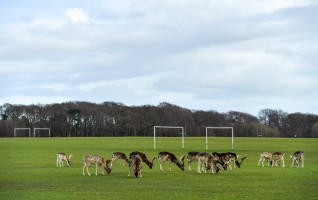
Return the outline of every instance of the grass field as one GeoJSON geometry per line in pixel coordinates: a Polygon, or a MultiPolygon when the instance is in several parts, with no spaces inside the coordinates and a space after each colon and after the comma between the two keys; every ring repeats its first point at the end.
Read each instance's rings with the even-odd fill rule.
{"type": "Polygon", "coordinates": [[[221,171],[217,174],[196,174],[196,164],[192,165],[192,172],[182,171],[174,165],[171,172],[166,171],[168,165],[164,165],[165,172],[160,172],[158,160],[154,161],[156,166],[151,170],[144,164],[143,168],[143,178],[128,177],[128,166],[121,166],[116,162],[111,175],[94,175],[95,166],[91,166],[90,171],[93,176],[82,176],[82,156],[91,153],[99,154],[110,159],[112,152],[121,151],[129,155],[130,151],[138,150],[147,154],[148,158],[155,156],[163,150],[175,153],[178,157],[189,151],[205,151],[205,138],[185,138],[185,148],[181,150],[181,138],[157,138],[157,150],[153,150],[153,138],[124,137],[118,138],[10,138],[0,139],[0,199],[204,199],[307,199],[318,199],[318,139],[274,138],[235,138],[235,149],[231,150],[231,138],[209,138],[209,152],[215,151],[220,152],[232,151],[247,158],[240,169],[235,168],[231,171],[221,171]],[[264,151],[281,151],[285,153],[286,168],[257,167],[259,153],[264,151]],[[60,151],[72,154],[74,163],[73,167],[56,168],[56,153],[60,151]],[[290,163],[289,155],[298,150],[303,150],[305,154],[305,168],[290,168],[290,163]]]}

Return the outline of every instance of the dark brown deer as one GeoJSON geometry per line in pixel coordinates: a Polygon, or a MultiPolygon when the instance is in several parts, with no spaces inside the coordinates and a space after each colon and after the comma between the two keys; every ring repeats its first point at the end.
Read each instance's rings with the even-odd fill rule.
{"type": "Polygon", "coordinates": [[[197,161],[198,161],[197,155],[201,152],[188,152],[186,155],[188,163],[187,161],[188,169],[188,171],[191,171],[191,163],[197,161]]]}
{"type": "Polygon", "coordinates": [[[163,171],[162,166],[162,165],[164,162],[168,162],[169,164],[169,171],[171,171],[171,163],[175,163],[183,172],[184,170],[184,160],[185,156],[183,156],[180,158],[180,162],[177,158],[173,153],[167,152],[161,152],[158,154],[158,158],[160,162],[160,170],[163,171]]]}
{"type": "Polygon", "coordinates": [[[129,169],[130,167],[129,171],[128,176],[130,176],[130,173],[133,172],[134,172],[135,177],[137,178],[139,173],[140,178],[142,178],[141,170],[142,168],[142,158],[138,155],[133,155],[129,162],[129,169]]]}
{"type": "Polygon", "coordinates": [[[137,151],[133,151],[135,152],[131,152],[129,158],[129,159],[133,159],[131,158],[135,155],[139,155],[142,159],[142,161],[146,163],[151,170],[154,165],[153,163],[156,157],[152,158],[151,161],[149,161],[144,153],[137,151]]]}
{"type": "Polygon", "coordinates": [[[118,158],[120,161],[120,165],[121,165],[125,166],[124,161],[126,161],[129,165],[129,161],[126,155],[124,154],[126,153],[118,152],[114,152],[112,155],[112,160],[111,165],[112,167],[114,163],[118,158]]]}

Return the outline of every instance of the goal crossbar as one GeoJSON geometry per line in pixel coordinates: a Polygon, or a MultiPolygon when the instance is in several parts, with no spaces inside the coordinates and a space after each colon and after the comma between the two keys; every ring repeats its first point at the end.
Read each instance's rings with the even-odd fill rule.
{"type": "Polygon", "coordinates": [[[184,148],[184,136],[185,132],[184,134],[184,129],[183,127],[175,126],[154,126],[154,149],[156,149],[156,127],[157,129],[160,128],[175,129],[181,129],[181,133],[178,133],[182,135],[182,148],[184,148]]]}
{"type": "Polygon", "coordinates": [[[208,129],[230,129],[232,134],[232,149],[234,149],[234,138],[233,127],[206,127],[206,150],[208,150],[208,129]]]}
{"type": "Polygon", "coordinates": [[[34,128],[33,131],[33,137],[35,137],[36,130],[48,130],[49,134],[49,138],[51,134],[50,133],[50,128],[34,128]]]}

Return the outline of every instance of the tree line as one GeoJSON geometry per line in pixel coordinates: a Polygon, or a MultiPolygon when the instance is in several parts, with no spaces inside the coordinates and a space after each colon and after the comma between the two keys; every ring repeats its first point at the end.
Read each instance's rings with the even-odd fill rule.
{"type": "MultiPolygon", "coordinates": [[[[191,110],[168,103],[164,102],[156,106],[149,105],[137,106],[127,106],[121,103],[113,102],[106,102],[99,104],[88,102],[82,102],[76,101],[57,104],[20,105],[6,104],[0,106],[1,121],[0,122],[0,129],[1,137],[14,137],[14,128],[50,128],[51,137],[82,137],[133,136],[153,136],[153,126],[180,126],[185,127],[186,136],[205,136],[206,126],[223,127],[233,127],[235,137],[252,137],[256,136],[273,137],[304,137],[309,138],[318,136],[318,115],[313,114],[295,113],[288,113],[281,110],[266,109],[260,110],[258,116],[254,116],[244,112],[232,111],[222,113],[212,110],[208,111],[196,110],[191,110]]],[[[176,136],[180,131],[172,129],[158,129],[158,136],[176,136]]],[[[214,136],[230,136],[229,131],[223,130],[210,130],[209,135],[214,136]]],[[[27,131],[20,131],[22,135],[27,136],[27,131]]],[[[43,130],[39,130],[40,134],[43,130]]]]}

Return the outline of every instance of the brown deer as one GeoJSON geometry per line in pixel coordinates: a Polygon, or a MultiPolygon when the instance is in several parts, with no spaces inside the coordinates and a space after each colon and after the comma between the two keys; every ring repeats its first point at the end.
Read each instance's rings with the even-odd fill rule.
{"type": "Polygon", "coordinates": [[[191,171],[191,163],[197,161],[198,161],[197,155],[201,152],[188,152],[186,155],[188,163],[187,161],[188,169],[188,171],[191,171]]]}
{"type": "Polygon", "coordinates": [[[59,165],[59,167],[63,166],[63,161],[66,161],[67,166],[71,166],[73,162],[71,160],[72,155],[68,156],[64,153],[57,153],[57,160],[56,164],[57,168],[59,165]]]}
{"type": "Polygon", "coordinates": [[[129,171],[128,176],[130,176],[130,173],[133,172],[134,172],[135,177],[137,178],[139,173],[139,177],[142,178],[141,170],[142,168],[142,159],[139,155],[135,154],[137,155],[133,155],[129,162],[129,169],[130,167],[129,171]]]}
{"type": "Polygon", "coordinates": [[[275,165],[277,168],[280,164],[281,161],[282,163],[282,167],[286,167],[285,166],[284,158],[285,154],[281,152],[274,152],[272,155],[272,167],[275,165]]]}
{"type": "Polygon", "coordinates": [[[126,161],[129,165],[129,161],[125,154],[121,152],[115,152],[112,154],[112,158],[111,167],[112,167],[115,161],[118,159],[120,160],[120,165],[121,165],[125,166],[124,161],[126,161]]]}
{"type": "Polygon", "coordinates": [[[240,167],[241,166],[243,162],[247,157],[245,157],[241,158],[241,161],[238,160],[238,157],[240,157],[235,154],[237,153],[229,152],[225,152],[227,153],[223,153],[219,154],[223,160],[229,168],[231,171],[232,169],[231,163],[233,160],[235,164],[239,169],[240,167]]]}
{"type": "Polygon", "coordinates": [[[179,162],[179,161],[173,153],[167,152],[161,152],[158,154],[158,158],[160,162],[160,170],[163,171],[162,166],[163,163],[167,161],[169,164],[169,171],[171,171],[171,163],[175,163],[183,172],[184,170],[184,160],[185,156],[182,156],[180,159],[181,162],[179,162]]]}
{"type": "Polygon", "coordinates": [[[299,162],[302,162],[302,169],[304,166],[304,152],[302,151],[297,151],[292,155],[290,157],[292,162],[291,167],[292,169],[293,165],[297,165],[295,166],[299,167],[299,162]]]}
{"type": "Polygon", "coordinates": [[[102,157],[98,155],[94,154],[90,154],[83,157],[83,176],[85,176],[85,168],[86,170],[88,175],[91,176],[88,169],[91,163],[96,165],[96,170],[95,174],[97,177],[97,172],[98,168],[100,168],[103,175],[105,175],[104,170],[109,174],[111,173],[112,169],[108,166],[111,161],[112,160],[106,160],[102,157]]]}
{"type": "Polygon", "coordinates": [[[156,158],[157,157],[152,158],[151,161],[149,161],[144,153],[137,151],[133,151],[135,152],[131,152],[129,158],[129,159],[133,159],[131,158],[135,155],[139,155],[142,159],[142,161],[146,163],[151,170],[154,165],[153,163],[156,158]]]}
{"type": "Polygon", "coordinates": [[[264,167],[264,161],[266,160],[268,162],[268,166],[271,166],[272,164],[272,157],[273,153],[266,152],[262,152],[260,155],[260,158],[258,162],[258,165],[259,167],[261,162],[263,167],[264,167]]]}
{"type": "Polygon", "coordinates": [[[216,158],[211,154],[207,152],[202,152],[197,155],[198,163],[197,172],[200,173],[201,173],[201,165],[203,169],[202,171],[205,173],[210,169],[212,168],[212,173],[218,173],[219,169],[216,165],[217,163],[216,158]]]}

